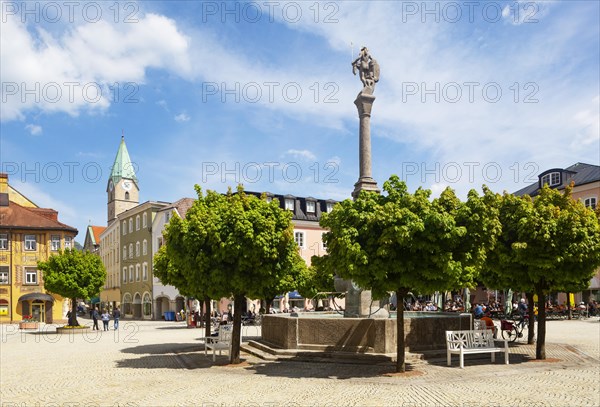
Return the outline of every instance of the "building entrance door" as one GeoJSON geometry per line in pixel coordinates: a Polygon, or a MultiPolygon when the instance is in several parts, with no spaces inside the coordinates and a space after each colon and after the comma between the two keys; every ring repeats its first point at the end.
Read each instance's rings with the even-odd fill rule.
{"type": "Polygon", "coordinates": [[[31,312],[34,320],[40,322],[45,322],[45,305],[42,301],[36,300],[35,300],[32,305],[31,312]]]}

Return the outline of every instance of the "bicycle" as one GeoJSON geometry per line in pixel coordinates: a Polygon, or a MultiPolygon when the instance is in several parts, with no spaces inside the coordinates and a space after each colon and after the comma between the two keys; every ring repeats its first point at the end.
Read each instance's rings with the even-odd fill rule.
{"type": "Polygon", "coordinates": [[[524,332],[527,328],[527,319],[522,319],[524,320],[518,322],[514,320],[512,321],[505,320],[501,320],[501,327],[500,325],[502,336],[503,338],[509,341],[514,342],[519,338],[524,337],[524,332]]]}

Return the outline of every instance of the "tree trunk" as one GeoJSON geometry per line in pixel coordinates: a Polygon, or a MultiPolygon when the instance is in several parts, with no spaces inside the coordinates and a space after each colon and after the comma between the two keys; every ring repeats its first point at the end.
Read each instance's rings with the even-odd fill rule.
{"type": "Polygon", "coordinates": [[[528,332],[528,337],[527,342],[529,344],[533,344],[535,335],[535,325],[534,302],[534,292],[527,292],[526,295],[527,301],[530,307],[529,311],[528,332]]]}
{"type": "Polygon", "coordinates": [[[266,299],[265,301],[266,305],[265,310],[265,314],[270,314],[271,306],[272,308],[273,299],[266,299]]]}
{"type": "Polygon", "coordinates": [[[207,337],[211,336],[211,327],[212,323],[211,316],[211,301],[210,297],[206,296],[204,298],[205,316],[204,314],[205,324],[205,336],[207,337]]]}
{"type": "Polygon", "coordinates": [[[236,294],[234,297],[234,307],[233,324],[232,341],[230,360],[230,364],[237,364],[241,363],[240,357],[241,321],[242,308],[245,301],[245,296],[242,294],[236,294]]]}
{"type": "MultiPolygon", "coordinates": [[[[546,323],[545,300],[543,289],[538,287],[536,290],[538,297],[538,333],[536,345],[536,359],[546,359],[545,344],[546,327],[546,323]]],[[[530,313],[531,317],[533,316],[533,309],[530,313]]]]}
{"type": "MultiPolygon", "coordinates": [[[[404,328],[404,306],[397,306],[397,357],[396,372],[405,372],[405,351],[404,328]]],[[[404,304],[404,298],[408,291],[402,290],[396,290],[397,301],[397,305],[404,304]]]]}
{"type": "Polygon", "coordinates": [[[68,325],[71,326],[78,326],[79,324],[77,318],[77,299],[72,297],[71,302],[72,302],[71,307],[71,315],[68,320],[68,325]]]}

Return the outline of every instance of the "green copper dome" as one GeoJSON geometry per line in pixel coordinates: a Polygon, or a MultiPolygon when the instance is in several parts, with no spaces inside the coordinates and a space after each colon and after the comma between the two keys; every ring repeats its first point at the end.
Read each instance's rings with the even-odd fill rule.
{"type": "Polygon", "coordinates": [[[110,178],[113,182],[116,185],[120,179],[124,178],[133,180],[137,185],[137,178],[135,174],[134,167],[131,161],[125,142],[124,137],[122,137],[121,141],[114,163],[112,167],[110,178]]]}

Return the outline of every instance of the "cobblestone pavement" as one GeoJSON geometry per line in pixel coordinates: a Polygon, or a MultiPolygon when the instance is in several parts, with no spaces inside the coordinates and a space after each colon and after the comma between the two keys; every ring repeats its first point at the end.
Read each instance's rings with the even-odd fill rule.
{"type": "Polygon", "coordinates": [[[600,324],[597,317],[583,321],[548,321],[547,362],[530,361],[535,354],[535,346],[522,344],[511,347],[510,366],[502,364],[503,356],[497,356],[495,364],[490,363],[489,355],[472,355],[465,358],[465,369],[459,370],[457,356],[453,357],[453,367],[446,367],[443,359],[412,360],[408,367],[411,373],[403,376],[385,376],[394,369],[390,364],[311,363],[294,361],[266,362],[244,353],[245,363],[235,367],[227,366],[227,356],[218,357],[216,363],[206,356],[198,339],[204,332],[200,329],[187,329],[178,322],[121,322],[121,330],[93,333],[86,336],[57,336],[48,325],[46,333],[22,333],[13,325],[0,325],[0,407],[53,406],[278,406],[528,406],[600,406],[600,324]]]}

